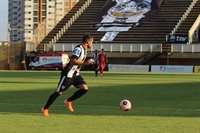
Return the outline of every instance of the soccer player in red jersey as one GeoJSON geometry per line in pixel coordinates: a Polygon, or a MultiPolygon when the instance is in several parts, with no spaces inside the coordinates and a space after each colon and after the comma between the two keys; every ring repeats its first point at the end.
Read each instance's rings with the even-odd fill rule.
{"type": "Polygon", "coordinates": [[[104,53],[104,49],[102,48],[100,53],[98,55],[98,59],[100,71],[100,76],[103,77],[104,69],[106,65],[108,62],[108,61],[105,51],[104,53]]]}

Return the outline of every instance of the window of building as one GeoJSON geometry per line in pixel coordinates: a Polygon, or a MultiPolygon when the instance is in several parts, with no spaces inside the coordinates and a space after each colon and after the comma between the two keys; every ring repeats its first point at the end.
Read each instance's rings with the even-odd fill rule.
{"type": "Polygon", "coordinates": [[[31,14],[31,12],[26,12],[23,14],[31,14]]]}
{"type": "Polygon", "coordinates": [[[46,10],[46,5],[42,5],[42,10],[46,10]]]}
{"type": "Polygon", "coordinates": [[[24,18],[24,20],[31,20],[31,18],[24,18]]]}
{"type": "Polygon", "coordinates": [[[17,37],[15,35],[13,38],[14,41],[17,41],[17,37]]]}
{"type": "Polygon", "coordinates": [[[34,24],[33,27],[34,29],[38,27],[38,24],[34,24]]]}
{"type": "Polygon", "coordinates": [[[31,5],[26,5],[23,7],[31,7],[31,5]]]}
{"type": "Polygon", "coordinates": [[[25,24],[25,27],[30,27],[32,25],[28,24],[25,24]]]}
{"type": "Polygon", "coordinates": [[[33,14],[34,16],[38,16],[38,12],[36,11],[34,11],[33,14]]]}
{"type": "Polygon", "coordinates": [[[42,11],[42,16],[46,16],[46,11],[42,11]]]}
{"type": "Polygon", "coordinates": [[[36,17],[34,17],[33,20],[33,22],[38,22],[38,18],[36,17]]]}
{"type": "Polygon", "coordinates": [[[31,33],[31,31],[26,30],[23,32],[27,33],[31,33]]]}

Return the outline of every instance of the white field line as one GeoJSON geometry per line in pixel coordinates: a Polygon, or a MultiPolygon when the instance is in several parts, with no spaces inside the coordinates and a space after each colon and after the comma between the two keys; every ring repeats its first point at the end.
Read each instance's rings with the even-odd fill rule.
{"type": "MultiPolygon", "coordinates": [[[[144,107],[140,108],[136,108],[134,109],[149,110],[164,110],[169,111],[167,110],[176,111],[195,111],[200,112],[200,109],[188,109],[172,108],[147,108],[144,107]]],[[[106,106],[90,105],[74,105],[72,106],[83,108],[119,108],[119,106],[106,106]]],[[[41,107],[44,105],[36,104],[21,104],[5,103],[0,103],[0,105],[11,106],[37,106],[41,107]]],[[[67,106],[65,105],[64,104],[64,103],[61,105],[50,105],[53,106],[67,106]]]]}

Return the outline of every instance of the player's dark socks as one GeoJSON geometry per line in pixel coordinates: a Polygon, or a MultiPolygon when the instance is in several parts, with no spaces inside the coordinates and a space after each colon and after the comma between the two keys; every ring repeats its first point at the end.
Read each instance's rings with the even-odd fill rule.
{"type": "Polygon", "coordinates": [[[88,90],[85,90],[81,89],[77,91],[69,98],[68,97],[68,101],[70,101],[70,102],[79,98],[85,94],[88,90]]]}
{"type": "Polygon", "coordinates": [[[51,104],[56,100],[58,96],[59,96],[61,95],[56,92],[54,92],[49,98],[45,106],[44,105],[44,109],[48,109],[51,104]]]}
{"type": "Polygon", "coordinates": [[[98,72],[98,71],[95,71],[95,75],[97,78],[98,72]]]}

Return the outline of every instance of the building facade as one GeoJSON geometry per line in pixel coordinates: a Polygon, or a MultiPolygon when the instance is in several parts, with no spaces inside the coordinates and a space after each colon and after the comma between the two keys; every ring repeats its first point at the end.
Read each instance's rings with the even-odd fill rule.
{"type": "Polygon", "coordinates": [[[42,35],[43,39],[52,29],[64,16],[79,0],[42,0],[42,9],[41,7],[42,13],[41,15],[42,19],[42,24],[39,23],[39,0],[9,0],[8,7],[9,5],[8,11],[9,9],[8,19],[9,29],[9,40],[13,42],[24,42],[22,41],[30,42],[34,42],[38,37],[39,31],[43,31],[42,35]]]}

